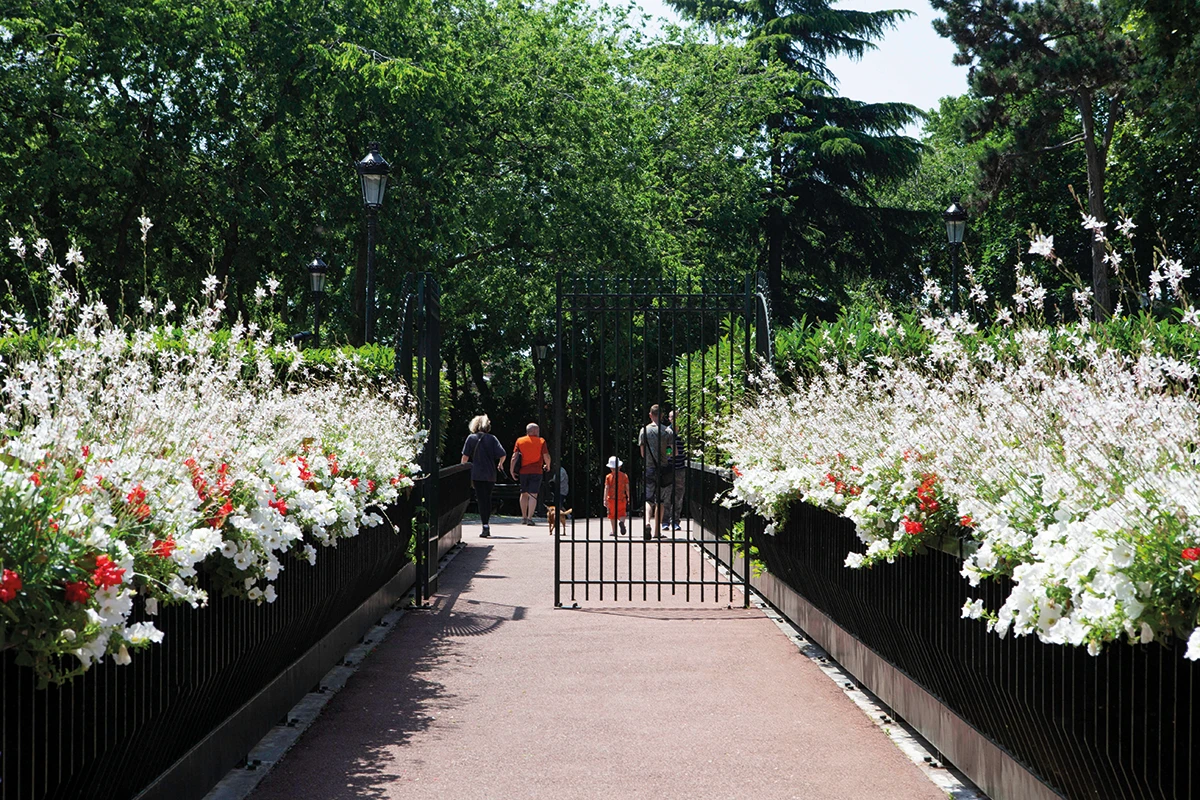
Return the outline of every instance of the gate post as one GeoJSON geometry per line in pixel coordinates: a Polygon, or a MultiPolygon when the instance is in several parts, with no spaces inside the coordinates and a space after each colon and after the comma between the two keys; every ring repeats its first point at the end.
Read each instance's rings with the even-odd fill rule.
{"type": "MultiPolygon", "coordinates": [[[[563,279],[561,270],[556,277],[555,383],[554,394],[554,432],[552,473],[555,477],[554,484],[558,488],[559,495],[556,499],[556,507],[562,510],[561,489],[558,477],[562,464],[563,427],[565,420],[563,405],[565,400],[563,377],[564,352],[563,341],[563,314],[562,299],[563,279]]],[[[556,523],[554,531],[554,608],[561,607],[560,569],[561,565],[561,530],[564,524],[563,514],[556,515],[556,523]]]]}
{"type": "Polygon", "coordinates": [[[414,604],[420,607],[436,588],[431,579],[431,561],[436,559],[439,510],[438,499],[440,424],[440,347],[441,337],[440,292],[436,280],[428,273],[408,274],[404,282],[400,324],[395,350],[394,374],[407,385],[416,405],[419,423],[429,434],[418,460],[423,476],[418,485],[420,518],[414,520],[414,550],[416,577],[414,604]]]}

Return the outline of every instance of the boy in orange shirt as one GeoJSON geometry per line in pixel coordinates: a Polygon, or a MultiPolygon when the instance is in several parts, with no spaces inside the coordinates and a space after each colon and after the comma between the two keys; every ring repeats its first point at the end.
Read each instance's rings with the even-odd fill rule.
{"type": "Polygon", "coordinates": [[[537,505],[543,474],[550,467],[550,457],[547,444],[539,435],[539,426],[535,423],[528,423],[525,436],[516,439],[510,469],[514,479],[520,482],[520,504],[524,525],[534,525],[533,518],[537,505]]]}
{"type": "Polygon", "coordinates": [[[621,536],[626,534],[625,519],[628,510],[629,494],[629,475],[619,470],[623,463],[614,456],[609,459],[607,466],[610,472],[605,479],[603,502],[610,520],[614,538],[616,537],[619,523],[621,536]]]}

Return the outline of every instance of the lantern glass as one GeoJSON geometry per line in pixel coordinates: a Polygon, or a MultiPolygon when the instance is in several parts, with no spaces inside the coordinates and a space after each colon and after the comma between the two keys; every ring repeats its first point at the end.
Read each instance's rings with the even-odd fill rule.
{"type": "Polygon", "coordinates": [[[390,171],[390,164],[380,155],[377,143],[370,143],[368,154],[355,165],[360,176],[364,203],[368,208],[376,209],[382,206],[390,171]]]}
{"type": "Polygon", "coordinates": [[[319,256],[311,262],[308,267],[310,278],[310,286],[313,293],[322,294],[326,291],[327,265],[319,256]]]}
{"type": "Polygon", "coordinates": [[[365,205],[371,208],[377,208],[382,207],[388,180],[388,174],[372,174],[364,173],[361,177],[363,198],[365,205]]]}
{"type": "Polygon", "coordinates": [[[955,202],[943,213],[943,217],[946,224],[948,241],[952,245],[957,245],[962,243],[965,232],[967,217],[966,212],[955,202]]]}
{"type": "Polygon", "coordinates": [[[544,360],[547,354],[548,346],[544,344],[536,344],[535,347],[536,355],[538,360],[544,360]]]}

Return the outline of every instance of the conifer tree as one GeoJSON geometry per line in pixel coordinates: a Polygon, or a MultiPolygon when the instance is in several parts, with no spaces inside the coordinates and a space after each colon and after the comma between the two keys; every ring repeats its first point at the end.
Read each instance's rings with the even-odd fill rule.
{"type": "MultiPolygon", "coordinates": [[[[952,40],[959,49],[954,63],[969,66],[971,91],[985,102],[971,126],[978,137],[1000,128],[1012,130],[1010,151],[989,153],[982,167],[994,178],[1004,171],[1006,162],[1013,157],[1031,157],[1081,144],[1085,154],[1087,170],[1087,212],[1099,227],[1107,224],[1105,186],[1109,152],[1116,124],[1122,116],[1131,69],[1137,58],[1135,49],[1108,8],[1087,0],[930,0],[934,9],[947,15],[934,23],[939,34],[952,40]],[[1063,141],[1056,138],[1065,115],[1077,115],[1079,134],[1063,141]]],[[[1100,319],[1112,311],[1104,244],[1098,235],[1092,239],[1092,284],[1095,314],[1100,319]]]]}
{"type": "Polygon", "coordinates": [[[886,31],[911,12],[896,10],[866,12],[834,8],[830,0],[669,0],[682,15],[703,23],[741,25],[747,32],[747,41],[758,48],[762,60],[782,63],[797,76],[793,89],[780,100],[779,108],[764,121],[769,143],[770,191],[765,225],[767,273],[777,316],[788,317],[781,292],[784,262],[802,266],[815,291],[835,290],[847,277],[845,271],[853,261],[860,269],[868,247],[844,246],[844,237],[867,237],[888,225],[887,215],[874,208],[868,187],[872,179],[895,177],[913,171],[920,160],[917,142],[899,134],[920,112],[903,103],[868,104],[837,96],[834,77],[825,62],[834,55],[863,56],[886,31]],[[822,278],[817,274],[826,269],[842,273],[822,278]],[[838,264],[839,251],[846,263],[838,264]]]}

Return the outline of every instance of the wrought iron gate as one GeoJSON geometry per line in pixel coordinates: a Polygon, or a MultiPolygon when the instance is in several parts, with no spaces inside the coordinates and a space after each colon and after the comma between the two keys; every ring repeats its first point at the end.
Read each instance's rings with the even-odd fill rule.
{"type": "MultiPolygon", "coordinates": [[[[749,604],[749,542],[740,525],[729,538],[717,538],[717,515],[729,512],[699,490],[722,457],[711,443],[722,414],[748,388],[747,375],[758,357],[770,358],[770,336],[765,280],[759,275],[719,281],[657,281],[623,278],[559,279],[557,313],[555,415],[552,437],[554,464],[568,472],[569,493],[555,504],[573,510],[570,520],[560,515],[555,531],[555,606],[577,601],[692,599],[733,602],[740,592],[742,605],[749,604]],[[661,408],[660,424],[667,426],[674,411],[678,446],[669,454],[675,468],[670,476],[650,475],[639,444],[639,431],[650,422],[649,409],[656,404],[661,408]],[[619,458],[628,481],[629,502],[614,515],[601,504],[610,458],[619,458]],[[708,562],[701,549],[731,544],[741,555],[741,570],[708,562]],[[647,498],[660,501],[667,526],[646,522],[647,498]]],[[[614,474],[615,487],[624,481],[614,474]]]]}
{"type": "Polygon", "coordinates": [[[409,273],[405,278],[402,290],[402,303],[395,352],[394,368],[396,377],[408,385],[417,403],[420,424],[429,434],[419,460],[423,478],[417,484],[418,498],[413,528],[416,569],[415,604],[420,605],[436,591],[436,577],[430,568],[438,562],[439,527],[438,522],[438,498],[441,401],[441,335],[440,288],[435,278],[427,273],[409,273]]]}

